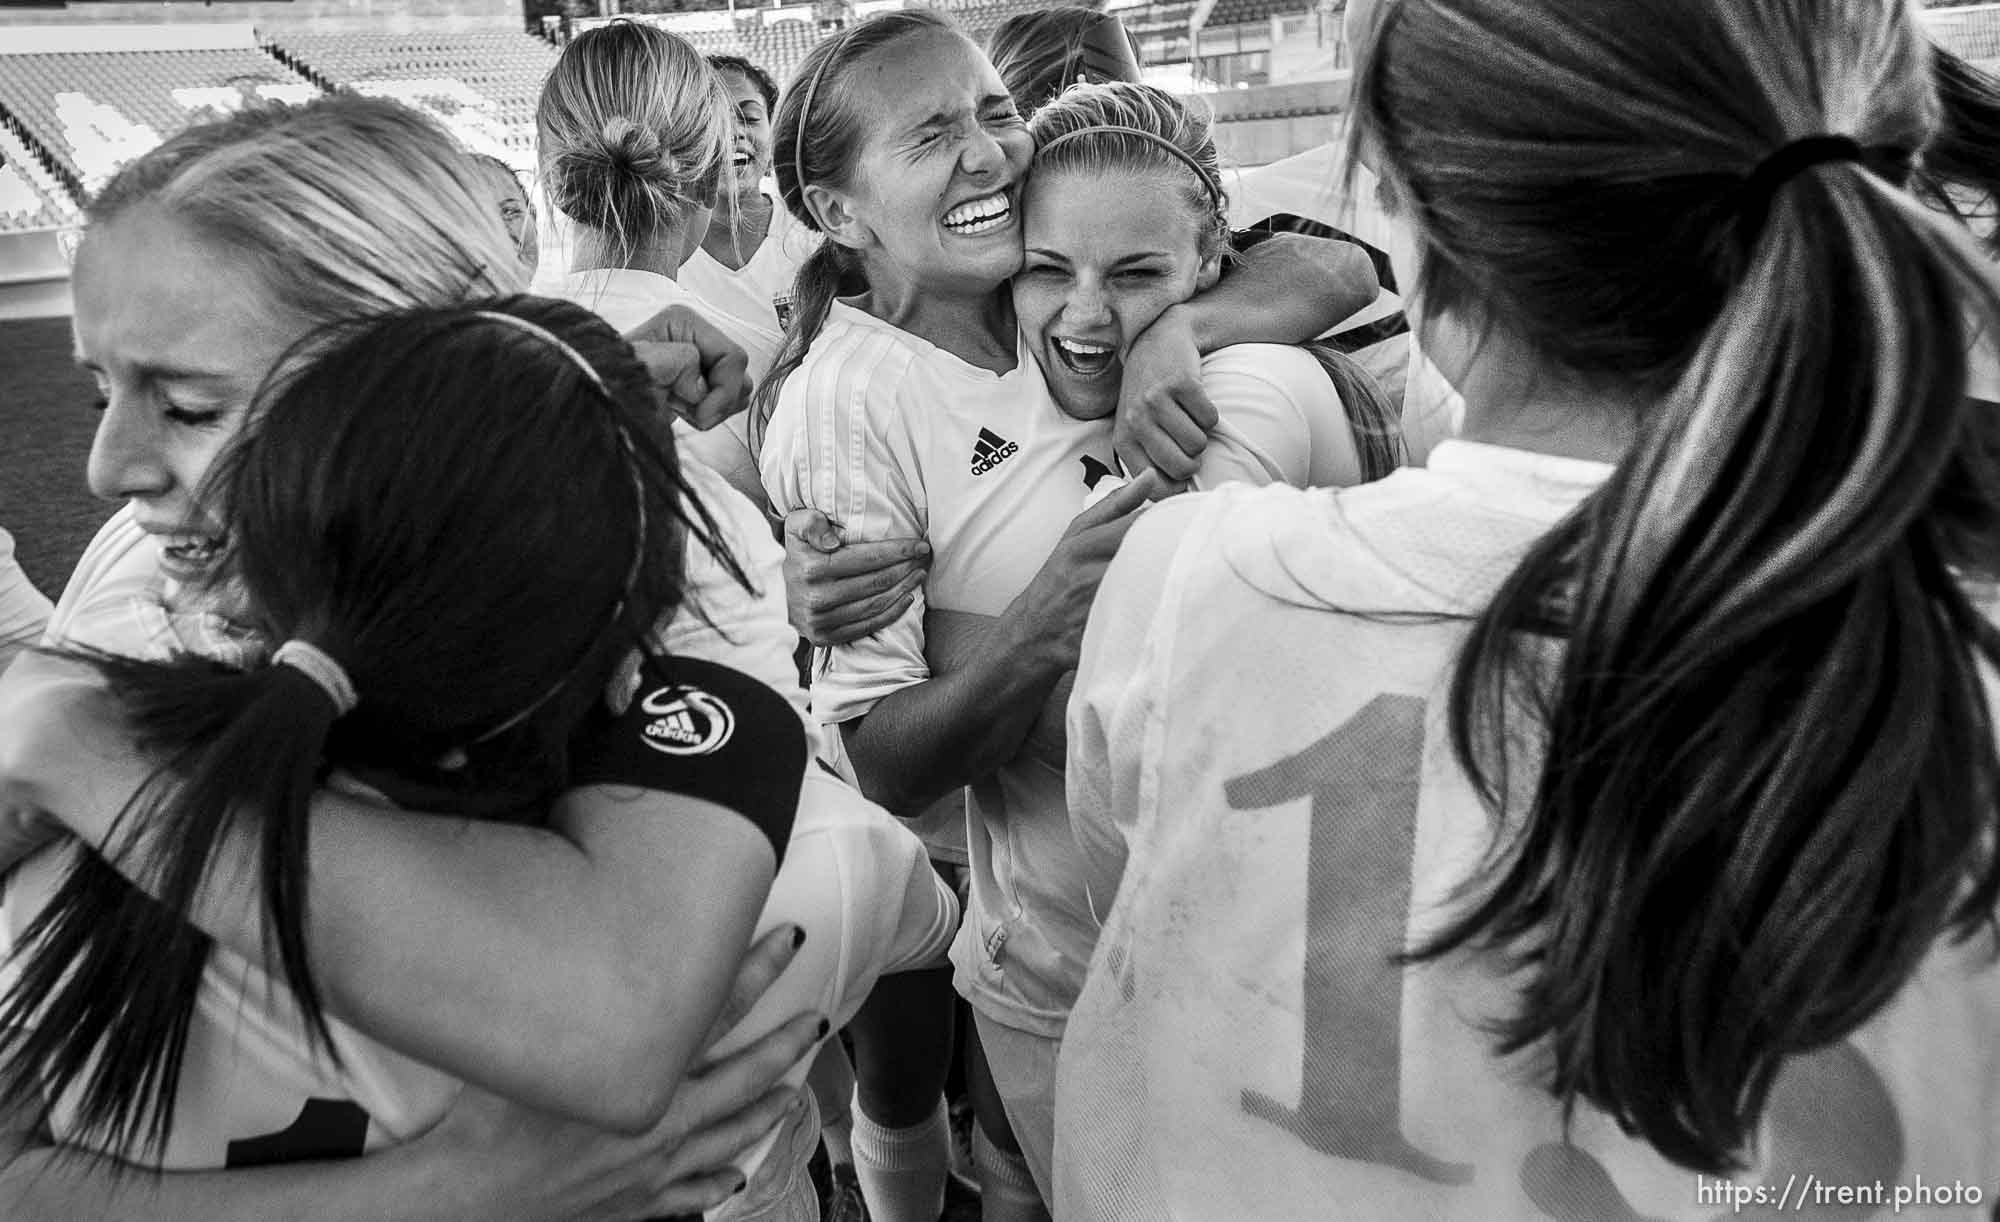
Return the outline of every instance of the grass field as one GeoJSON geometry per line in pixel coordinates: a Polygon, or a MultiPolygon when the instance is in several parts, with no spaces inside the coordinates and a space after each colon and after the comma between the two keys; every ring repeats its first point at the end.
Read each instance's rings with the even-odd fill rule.
{"type": "Polygon", "coordinates": [[[59,593],[80,552],[113,507],[90,496],[85,484],[85,466],[95,419],[91,382],[72,364],[69,320],[61,318],[0,322],[0,525],[15,535],[18,557],[32,579],[52,598],[59,593]]]}

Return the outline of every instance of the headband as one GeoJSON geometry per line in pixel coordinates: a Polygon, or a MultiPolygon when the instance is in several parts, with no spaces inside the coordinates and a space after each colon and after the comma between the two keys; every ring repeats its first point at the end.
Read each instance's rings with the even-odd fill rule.
{"type": "MultiPolygon", "coordinates": [[[[613,419],[615,433],[626,454],[635,497],[637,523],[634,552],[619,595],[606,626],[615,626],[621,619],[641,571],[649,531],[645,486],[641,478],[638,455],[632,437],[622,422],[613,419]]],[[[474,317],[499,322],[530,335],[555,348],[580,369],[607,399],[611,396],[602,378],[582,354],[554,333],[536,323],[513,315],[495,311],[475,311],[474,317]]],[[[570,675],[565,674],[527,705],[475,739],[475,743],[487,741],[522,723],[569,685],[570,675]]]]}
{"type": "Polygon", "coordinates": [[[336,719],[345,715],[356,707],[359,699],[351,680],[339,662],[320,648],[306,641],[294,638],[284,642],[271,654],[271,665],[288,666],[302,673],[324,692],[333,705],[336,719]]]}
{"type": "Polygon", "coordinates": [[[1208,170],[1204,169],[1195,159],[1173,142],[1155,133],[1128,126],[1107,124],[1090,126],[1071,130],[1055,137],[1037,149],[1034,157],[1038,159],[1066,142],[1093,135],[1119,135],[1133,137],[1151,143],[1181,162],[1199,178],[1211,197],[1211,201],[1218,212],[1224,211],[1224,207],[1220,185],[1208,170]]]}
{"type": "Polygon", "coordinates": [[[585,374],[597,389],[608,394],[604,381],[587,359],[571,345],[547,329],[531,321],[506,313],[482,310],[474,312],[473,317],[498,322],[535,337],[555,349],[585,374]]]}
{"type": "Polygon", "coordinates": [[[799,194],[799,208],[810,217],[810,210],[805,206],[804,190],[807,184],[804,169],[804,153],[805,139],[809,124],[810,111],[818,87],[837,52],[830,48],[808,83],[802,100],[794,143],[794,173],[799,194]]]}

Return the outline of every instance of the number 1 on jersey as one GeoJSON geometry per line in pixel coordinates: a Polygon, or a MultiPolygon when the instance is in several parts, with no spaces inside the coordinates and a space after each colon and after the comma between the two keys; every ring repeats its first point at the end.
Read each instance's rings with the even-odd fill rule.
{"type": "Polygon", "coordinates": [[[1384,694],[1305,750],[1227,783],[1226,794],[1232,809],[1257,810],[1310,798],[1301,1086],[1296,1109],[1253,1090],[1242,1094],[1245,1111],[1286,1130],[1311,1147],[1334,1157],[1394,1167],[1434,1183],[1457,1184],[1471,1181],[1471,1166],[1445,1162],[1414,1147],[1402,1133],[1400,1114],[1400,1040],[1403,970],[1388,957],[1405,942],[1424,734],[1425,702],[1416,697],[1384,694]]]}

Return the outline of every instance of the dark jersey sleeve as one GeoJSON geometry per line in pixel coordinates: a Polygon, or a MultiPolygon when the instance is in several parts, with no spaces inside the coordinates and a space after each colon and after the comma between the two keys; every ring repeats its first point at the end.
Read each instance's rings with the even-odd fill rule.
{"type": "Polygon", "coordinates": [[[594,717],[570,744],[570,785],[617,785],[681,794],[718,804],[745,816],[768,838],[781,862],[789,838],[809,757],[806,735],[797,713],[786,699],[757,680],[725,666],[689,657],[650,657],[643,663],[638,689],[623,713],[594,717]]]}

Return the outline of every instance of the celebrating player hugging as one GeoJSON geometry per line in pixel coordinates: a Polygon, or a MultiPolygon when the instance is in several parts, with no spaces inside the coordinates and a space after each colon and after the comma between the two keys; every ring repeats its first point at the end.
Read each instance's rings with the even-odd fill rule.
{"type": "Polygon", "coordinates": [[[36,638],[0,678],[0,1218],[833,1222],[1706,1221],[1742,1214],[2000,1221],[1999,395],[2000,80],[1945,48],[1905,0],[1348,0],[1341,9],[1339,174],[1311,191],[1230,163],[1232,106],[1162,88],[1150,8],[970,11],[993,57],[941,8],[747,18],[581,20],[538,74],[534,149],[496,160],[400,102],[350,95],[241,107],[132,157],[89,198],[71,272],[75,356],[100,391],[89,488],[119,503],[53,608],[11,577],[7,639],[36,638]],[[1276,197],[1319,205],[1231,231],[1276,197]],[[1370,368],[1432,371],[1386,391],[1370,368]]]}

